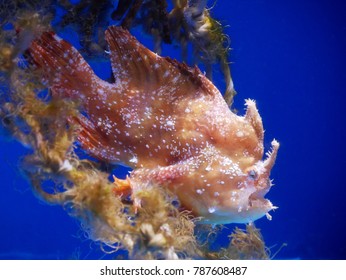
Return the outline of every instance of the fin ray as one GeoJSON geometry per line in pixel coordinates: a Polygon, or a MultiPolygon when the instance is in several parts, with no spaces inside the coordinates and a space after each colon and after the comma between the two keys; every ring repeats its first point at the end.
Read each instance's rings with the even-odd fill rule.
{"type": "Polygon", "coordinates": [[[70,44],[52,32],[46,32],[41,35],[41,37],[33,41],[28,51],[37,66],[43,70],[44,78],[52,88],[54,92],[65,96],[72,97],[81,93],[88,94],[94,84],[95,78],[96,77],[93,71],[88,64],[76,49],[70,44]]]}
{"type": "Polygon", "coordinates": [[[173,59],[161,57],[151,51],[138,42],[136,38],[131,35],[128,30],[115,26],[111,26],[106,31],[106,39],[109,45],[112,68],[115,77],[120,80],[124,80],[129,83],[129,87],[135,87],[148,90],[155,90],[161,87],[169,87],[171,92],[176,95],[186,94],[198,91],[198,92],[208,94],[214,94],[218,92],[214,85],[205,77],[197,67],[190,67],[173,59]]]}
{"type": "Polygon", "coordinates": [[[80,125],[80,128],[78,136],[78,140],[82,146],[84,150],[85,150],[92,156],[97,159],[101,160],[105,160],[105,151],[113,150],[109,146],[108,140],[102,136],[102,135],[88,118],[80,114],[79,116],[73,118],[71,121],[80,125]]]}
{"type": "Polygon", "coordinates": [[[161,71],[152,71],[152,67],[151,63],[157,59],[157,66],[160,66],[161,58],[143,46],[126,30],[121,27],[112,26],[106,30],[105,34],[111,53],[111,59],[112,69],[114,76],[122,81],[127,80],[133,85],[140,87],[139,86],[146,84],[147,86],[159,83],[161,80],[159,75],[156,74],[161,71]]]}

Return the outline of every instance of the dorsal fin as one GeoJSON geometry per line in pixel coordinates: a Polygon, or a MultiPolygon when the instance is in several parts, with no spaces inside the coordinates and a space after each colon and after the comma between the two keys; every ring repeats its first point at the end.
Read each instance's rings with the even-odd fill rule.
{"type": "Polygon", "coordinates": [[[107,29],[105,34],[111,53],[110,57],[111,61],[112,69],[115,79],[123,83],[129,82],[131,87],[135,86],[140,87],[146,84],[148,86],[160,83],[161,79],[159,74],[164,66],[161,66],[161,58],[140,44],[127,30],[120,27],[111,26],[107,29]]]}
{"type": "Polygon", "coordinates": [[[207,79],[205,75],[203,75],[199,68],[196,66],[192,68],[193,67],[190,67],[185,63],[178,62],[176,59],[172,59],[169,57],[165,57],[166,60],[179,70],[182,74],[186,76],[187,79],[192,83],[204,90],[206,93],[213,94],[214,85],[207,79]]]}
{"type": "MultiPolygon", "coordinates": [[[[201,72],[197,67],[191,68],[185,64],[169,58],[164,58],[159,56],[148,49],[141,44],[125,29],[121,27],[111,26],[106,30],[106,39],[109,44],[112,68],[115,79],[123,82],[128,83],[127,87],[136,87],[142,89],[146,89],[155,90],[163,86],[171,86],[182,93],[180,94],[199,91],[208,94],[214,94],[219,92],[215,87],[201,72]]],[[[179,94],[178,92],[174,94],[179,94]]]]}

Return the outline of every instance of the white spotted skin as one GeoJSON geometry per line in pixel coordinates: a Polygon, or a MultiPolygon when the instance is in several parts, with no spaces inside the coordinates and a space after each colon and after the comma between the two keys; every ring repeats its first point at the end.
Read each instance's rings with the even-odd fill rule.
{"type": "Polygon", "coordinates": [[[87,118],[81,115],[78,119],[81,129],[79,139],[84,149],[100,160],[128,165],[134,169],[128,180],[133,192],[155,185],[168,189],[177,195],[182,207],[191,211],[206,223],[248,223],[265,215],[275,207],[264,196],[271,187],[269,176],[275,161],[279,145],[275,140],[271,143],[273,147],[266,160],[263,160],[263,130],[262,121],[254,101],[246,100],[247,110],[245,116],[238,116],[229,109],[222,96],[216,88],[199,70],[159,56],[148,50],[126,31],[121,28],[111,27],[106,31],[106,38],[110,47],[110,55],[115,82],[110,84],[98,78],[76,50],[65,41],[56,39],[52,47],[45,48],[35,42],[30,50],[37,64],[53,73],[48,78],[51,87],[55,94],[63,97],[78,98],[82,104],[82,109],[87,118]],[[61,58],[54,58],[54,54],[60,51],[55,48],[63,48],[65,51],[61,58]],[[67,62],[74,58],[74,67],[67,62]],[[53,56],[53,62],[49,60],[49,56],[53,56]]]}

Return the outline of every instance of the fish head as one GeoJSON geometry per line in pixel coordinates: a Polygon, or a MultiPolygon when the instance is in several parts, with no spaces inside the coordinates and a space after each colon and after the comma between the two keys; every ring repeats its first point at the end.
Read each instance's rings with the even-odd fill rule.
{"type": "MultiPolygon", "coordinates": [[[[279,147],[279,143],[273,139],[271,151],[267,152],[265,160],[250,161],[246,164],[231,166],[231,170],[238,169],[235,175],[223,177],[222,186],[219,186],[217,190],[213,189],[206,189],[205,198],[202,204],[208,206],[201,214],[203,218],[200,222],[207,223],[223,224],[230,223],[247,223],[252,222],[264,216],[271,220],[271,217],[268,212],[277,208],[269,200],[264,197],[273,185],[270,179],[270,173],[274,165],[279,147]]],[[[213,175],[215,184],[220,182],[221,173],[216,173],[213,175]]],[[[222,167],[215,166],[215,170],[220,170],[222,167]]]]}

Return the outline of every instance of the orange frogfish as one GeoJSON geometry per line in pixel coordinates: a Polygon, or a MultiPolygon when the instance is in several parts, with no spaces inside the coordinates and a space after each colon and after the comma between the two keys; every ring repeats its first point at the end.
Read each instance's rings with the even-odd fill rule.
{"type": "Polygon", "coordinates": [[[192,68],[167,57],[160,57],[142,45],[126,30],[120,27],[111,26],[104,34],[108,43],[114,82],[110,83],[99,78],[75,48],[52,32],[47,32],[31,43],[29,50],[35,64],[42,69],[47,83],[54,98],[65,98],[78,99],[81,105],[81,113],[76,119],[81,128],[78,138],[82,146],[91,156],[106,162],[124,164],[134,169],[125,180],[115,179],[115,193],[132,193],[154,185],[169,189],[179,200],[181,207],[189,210],[204,223],[222,224],[229,223],[248,223],[265,215],[270,219],[269,211],[275,209],[271,202],[264,197],[272,186],[269,176],[277,155],[279,143],[273,139],[271,149],[263,160],[264,149],[263,144],[264,134],[262,122],[254,101],[249,99],[245,101],[246,111],[245,116],[239,116],[231,111],[217,88],[201,72],[197,67],[192,68]]]}

